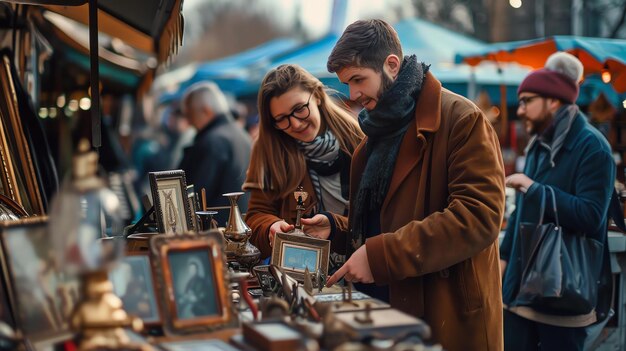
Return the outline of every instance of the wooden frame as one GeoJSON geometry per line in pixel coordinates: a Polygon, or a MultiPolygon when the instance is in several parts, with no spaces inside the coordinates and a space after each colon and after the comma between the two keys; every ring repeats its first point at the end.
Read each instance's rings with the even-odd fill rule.
{"type": "Polygon", "coordinates": [[[8,220],[6,218],[2,219],[2,214],[8,217],[13,217],[18,218],[27,217],[28,215],[24,209],[16,202],[9,197],[8,197],[0,193],[0,220],[8,220]]]}
{"type": "Polygon", "coordinates": [[[281,267],[290,275],[299,281],[304,281],[304,276],[305,268],[308,267],[310,273],[320,273],[327,277],[328,271],[330,248],[330,241],[306,236],[283,233],[276,233],[274,240],[272,252],[271,264],[281,267]]]}
{"type": "Polygon", "coordinates": [[[113,284],[114,292],[122,301],[126,312],[142,319],[145,327],[159,326],[162,322],[161,304],[158,296],[156,286],[156,278],[151,261],[151,257],[148,251],[142,252],[131,252],[127,254],[115,268],[109,272],[109,278],[113,284]]]}
{"type": "Polygon", "coordinates": [[[31,215],[35,214],[44,215],[44,209],[40,186],[28,142],[24,132],[19,114],[17,97],[12,75],[10,59],[4,54],[0,59],[0,120],[0,162],[2,169],[1,183],[4,194],[16,202],[25,209],[27,213],[31,215]]]}
{"type": "Polygon", "coordinates": [[[149,174],[152,200],[156,215],[156,220],[159,233],[170,234],[181,234],[189,231],[193,227],[191,214],[187,197],[185,172],[181,170],[172,170],[174,171],[150,172],[149,174]]]}
{"type": "Polygon", "coordinates": [[[48,345],[55,342],[71,338],[73,334],[69,327],[69,319],[74,308],[80,301],[80,281],[77,275],[68,274],[59,270],[57,259],[58,255],[52,246],[47,233],[47,217],[32,217],[10,222],[4,222],[0,224],[0,236],[2,244],[2,259],[3,277],[7,285],[9,296],[17,328],[31,343],[42,345],[48,345]]]}
{"type": "Polygon", "coordinates": [[[235,319],[230,304],[230,297],[227,284],[226,269],[226,259],[223,238],[219,231],[215,230],[200,234],[188,234],[176,236],[158,235],[151,239],[152,260],[155,270],[160,291],[164,306],[164,330],[171,334],[181,334],[200,331],[206,331],[230,324],[235,319]]]}
{"type": "Polygon", "coordinates": [[[189,203],[189,205],[192,221],[192,228],[189,230],[194,230],[198,232],[200,231],[199,223],[198,222],[196,213],[198,210],[198,201],[197,203],[198,198],[193,184],[189,184],[186,188],[187,199],[189,203]]]}

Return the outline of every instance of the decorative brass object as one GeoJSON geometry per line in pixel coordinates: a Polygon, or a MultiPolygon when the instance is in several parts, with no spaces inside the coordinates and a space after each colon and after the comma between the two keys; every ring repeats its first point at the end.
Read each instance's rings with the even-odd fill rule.
{"type": "Polygon", "coordinates": [[[260,256],[260,251],[254,245],[250,244],[249,239],[252,233],[251,229],[247,225],[243,219],[237,203],[240,196],[244,194],[243,192],[224,193],[223,195],[229,199],[230,205],[230,212],[228,222],[224,232],[224,236],[228,242],[236,243],[236,247],[234,252],[235,260],[242,266],[249,269],[258,263],[260,256]]]}
{"type": "Polygon", "coordinates": [[[301,221],[303,211],[304,212],[305,208],[304,204],[308,197],[308,192],[304,191],[302,186],[299,186],[295,192],[293,193],[297,203],[296,209],[297,213],[296,220],[294,227],[294,230],[290,234],[304,235],[303,227],[301,221]]]}
{"type": "Polygon", "coordinates": [[[122,308],[122,301],[113,292],[113,284],[109,281],[106,269],[87,273],[83,276],[84,284],[84,293],[85,299],[72,316],[71,324],[74,329],[82,331],[79,347],[80,351],[95,350],[139,350],[143,351],[154,350],[150,345],[132,342],[124,328],[130,328],[137,333],[144,327],[141,319],[129,316],[122,308]]]}

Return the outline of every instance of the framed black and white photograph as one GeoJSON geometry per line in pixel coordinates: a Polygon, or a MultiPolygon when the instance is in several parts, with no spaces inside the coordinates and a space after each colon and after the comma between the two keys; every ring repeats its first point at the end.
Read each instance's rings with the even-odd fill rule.
{"type": "Polygon", "coordinates": [[[306,236],[283,233],[276,233],[273,245],[271,263],[284,269],[290,275],[300,281],[304,280],[304,273],[306,269],[313,274],[321,274],[327,278],[330,249],[330,241],[306,236]]]}
{"type": "Polygon", "coordinates": [[[155,281],[151,264],[149,252],[135,252],[127,254],[117,266],[109,272],[109,278],[113,284],[114,291],[117,296],[121,298],[124,308],[127,313],[141,318],[146,326],[159,325],[161,321],[160,305],[157,296],[155,286],[155,281]]]}
{"type": "Polygon", "coordinates": [[[160,235],[151,239],[152,256],[159,286],[159,290],[164,303],[164,325],[166,332],[173,334],[182,334],[190,332],[211,330],[228,324],[233,320],[226,280],[226,267],[222,234],[218,231],[210,231],[199,235],[184,235],[174,236],[160,235]]]}
{"type": "Polygon", "coordinates": [[[63,270],[60,265],[58,252],[54,248],[47,231],[47,217],[33,217],[0,224],[5,280],[9,286],[9,300],[14,310],[17,328],[30,341],[34,343],[43,343],[66,339],[72,336],[68,322],[75,306],[80,300],[80,282],[78,276],[63,270]]]}
{"type": "Polygon", "coordinates": [[[193,228],[191,212],[187,196],[187,188],[184,170],[173,170],[173,171],[151,172],[149,174],[151,191],[156,217],[158,232],[170,235],[185,233],[193,228]]]}

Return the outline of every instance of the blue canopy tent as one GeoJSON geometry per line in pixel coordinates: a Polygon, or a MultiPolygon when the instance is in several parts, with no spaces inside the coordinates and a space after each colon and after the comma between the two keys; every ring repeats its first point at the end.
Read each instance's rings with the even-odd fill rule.
{"type": "Polygon", "coordinates": [[[293,63],[301,66],[319,79],[326,85],[347,95],[347,87],[340,83],[334,74],[330,74],[326,68],[326,64],[328,57],[339,37],[338,35],[331,33],[316,41],[305,44],[295,49],[276,56],[269,62],[265,65],[258,65],[252,69],[250,76],[252,83],[247,86],[248,89],[247,94],[252,94],[256,93],[265,74],[271,69],[283,64],[293,63]]]}
{"type": "Polygon", "coordinates": [[[274,56],[298,46],[298,41],[290,38],[279,38],[265,43],[240,53],[216,60],[198,64],[193,64],[181,70],[178,75],[164,75],[163,80],[155,79],[156,90],[161,86],[170,85],[160,96],[159,103],[166,103],[180,98],[186,88],[197,82],[210,80],[216,82],[224,92],[239,96],[243,95],[249,91],[256,90],[259,85],[249,88],[250,81],[249,76],[251,66],[263,65],[274,56]]]}
{"type": "Polygon", "coordinates": [[[566,51],[578,57],[581,61],[585,69],[585,80],[581,88],[585,93],[577,103],[584,104],[590,103],[587,99],[594,99],[602,91],[614,105],[618,105],[621,101],[619,95],[626,93],[626,40],[569,36],[550,36],[552,37],[521,41],[496,43],[479,48],[477,50],[465,51],[456,55],[455,62],[476,65],[481,62],[488,61],[503,63],[515,62],[535,69],[543,67],[549,55],[557,51],[566,51]],[[599,76],[609,84],[599,85],[599,76]]]}
{"type": "MultiPolygon", "coordinates": [[[[476,50],[487,45],[483,42],[456,33],[432,23],[419,19],[409,19],[397,23],[394,27],[398,33],[405,54],[415,54],[418,59],[430,64],[432,73],[443,83],[444,87],[463,95],[476,95],[471,90],[470,84],[475,84],[474,89],[486,89],[495,103],[500,100],[499,86],[503,84],[511,87],[511,94],[515,94],[515,88],[528,71],[518,67],[504,67],[500,69],[494,65],[486,65],[473,69],[466,65],[455,65],[454,60],[456,52],[476,50]]],[[[267,71],[282,64],[291,63],[298,64],[317,77],[326,85],[347,96],[348,92],[347,87],[339,82],[335,75],[328,72],[326,66],[327,60],[340,35],[332,33],[316,41],[302,45],[297,49],[275,57],[267,66],[257,66],[253,71],[250,78],[254,80],[257,85],[249,84],[247,94],[254,93],[260,84],[262,78],[267,71]]]]}

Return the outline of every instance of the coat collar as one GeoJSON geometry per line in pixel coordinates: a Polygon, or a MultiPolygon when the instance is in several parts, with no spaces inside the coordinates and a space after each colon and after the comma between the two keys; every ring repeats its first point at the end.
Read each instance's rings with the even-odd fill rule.
{"type": "Polygon", "coordinates": [[[418,135],[424,132],[434,132],[439,129],[441,120],[441,93],[442,87],[440,82],[428,71],[423,87],[416,105],[415,114],[417,133],[418,135]]]}
{"type": "Polygon", "coordinates": [[[395,193],[414,167],[415,168],[422,159],[427,149],[428,140],[423,132],[433,133],[439,129],[441,120],[441,83],[429,72],[417,102],[414,121],[415,129],[410,125],[402,141],[394,169],[388,192],[381,208],[381,214],[384,213],[395,193]]]}
{"type": "MultiPolygon", "coordinates": [[[[381,208],[381,214],[384,212],[394,194],[413,168],[417,165],[424,155],[426,150],[427,142],[424,132],[434,133],[439,129],[441,120],[441,96],[442,90],[441,83],[429,72],[428,72],[416,106],[414,121],[410,125],[402,140],[388,192],[381,208]]],[[[353,179],[360,180],[367,161],[365,147],[367,140],[367,136],[357,148],[354,153],[352,164],[353,179]]],[[[351,183],[351,194],[355,194],[358,190],[358,184],[351,183]]]]}

